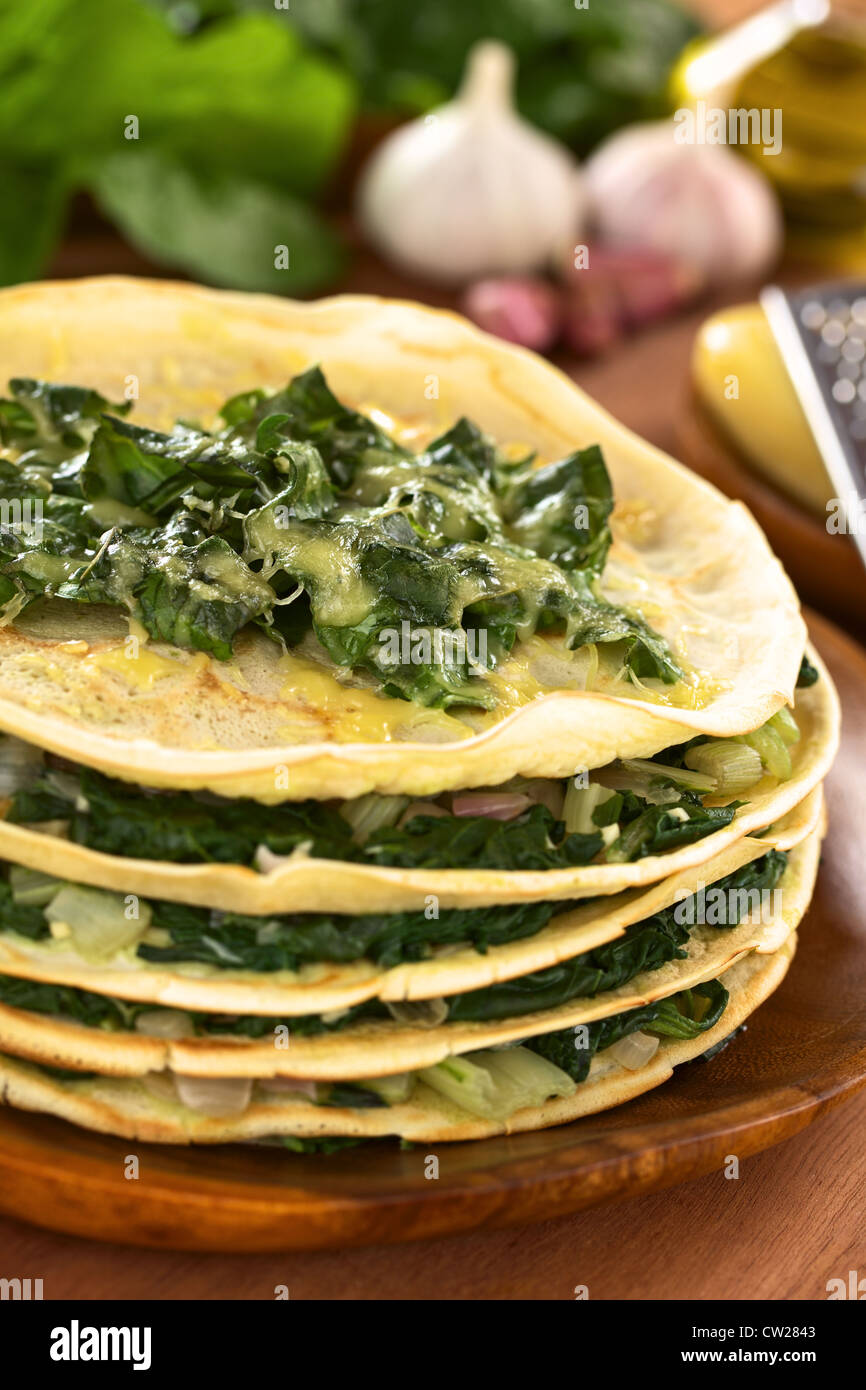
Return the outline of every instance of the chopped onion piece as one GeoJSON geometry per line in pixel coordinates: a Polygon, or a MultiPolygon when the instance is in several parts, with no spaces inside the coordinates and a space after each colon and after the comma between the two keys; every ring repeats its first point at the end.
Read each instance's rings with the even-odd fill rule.
{"type": "Polygon", "coordinates": [[[152,1094],[160,1099],[175,1103],[179,1100],[174,1075],[168,1070],[163,1071],[149,1071],[140,1078],[142,1085],[152,1094]]]}
{"type": "Polygon", "coordinates": [[[422,1069],[417,1074],[419,1079],[449,1100],[470,1113],[485,1118],[497,1119],[501,1117],[501,1108],[492,1076],[486,1068],[462,1056],[448,1058],[434,1066],[422,1069]]]}
{"type": "Polygon", "coordinates": [[[469,1113],[493,1120],[505,1120],[518,1110],[540,1105],[551,1096],[569,1096],[577,1085],[564,1071],[530,1049],[517,1047],[497,1051],[487,1050],[465,1056],[449,1058],[434,1066],[419,1071],[418,1076],[426,1084],[469,1113]]]}
{"type": "Polygon", "coordinates": [[[256,849],[254,857],[254,865],[257,871],[263,874],[269,874],[292,860],[309,858],[313,847],[313,840],[305,840],[296,845],[288,855],[280,855],[273,852],[264,844],[259,844],[256,849]]]}
{"type": "Polygon", "coordinates": [[[46,772],[45,779],[49,786],[60,796],[64,799],[74,803],[80,795],[80,787],[79,778],[71,773],[52,767],[46,772]]]}
{"type": "Polygon", "coordinates": [[[0,740],[0,798],[11,797],[18,791],[27,788],[39,775],[43,765],[43,755],[41,750],[11,736],[2,736],[0,740]]]}
{"type": "Polygon", "coordinates": [[[189,1108],[201,1114],[215,1117],[241,1114],[248,1107],[253,1085],[252,1078],[217,1078],[192,1076],[175,1073],[174,1078],[179,1100],[189,1108]]]}
{"type": "Polygon", "coordinates": [[[529,797],[520,793],[495,791],[496,790],[455,794],[452,803],[452,813],[458,817],[478,816],[504,821],[514,819],[533,804],[529,797]]]}
{"type": "Polygon", "coordinates": [[[392,1018],[399,1022],[419,1027],[435,1027],[446,1021],[449,1012],[448,1005],[443,998],[416,1001],[386,1002],[386,1007],[392,1018]]]}
{"type": "Polygon", "coordinates": [[[147,1036],[158,1038],[179,1040],[195,1036],[195,1030],[191,1018],[187,1013],[169,1008],[144,1011],[136,1016],[134,1026],[136,1031],[147,1036]]]}
{"type": "Polygon", "coordinates": [[[21,828],[56,838],[69,839],[70,820],[55,820],[36,822],[18,822],[21,828]]]}
{"type": "Polygon", "coordinates": [[[415,1072],[405,1072],[370,1078],[364,1078],[357,1083],[365,1089],[369,1090],[380,1096],[389,1105],[395,1105],[403,1103],[408,1100],[415,1086],[415,1072]]]}
{"type": "Polygon", "coordinates": [[[649,1062],[655,1054],[660,1044],[660,1038],[641,1031],[636,1031],[619,1040],[606,1049],[605,1053],[628,1070],[637,1071],[649,1062]]]}
{"type": "Polygon", "coordinates": [[[56,896],[61,885],[57,878],[37,870],[18,865],[10,865],[8,872],[8,881],[13,900],[16,904],[28,906],[45,906],[56,896]]]}
{"type": "Polygon", "coordinates": [[[504,1101],[511,1104],[510,1114],[517,1109],[535,1106],[554,1096],[567,1097],[575,1091],[576,1083],[566,1072],[541,1055],[525,1047],[519,1046],[513,1048],[498,1050],[492,1053],[475,1054],[476,1058],[484,1056],[484,1064],[491,1073],[504,1101]]]}
{"type": "Polygon", "coordinates": [[[152,910],[148,903],[133,896],[129,900],[118,894],[66,882],[44,907],[45,916],[50,925],[61,924],[68,926],[77,952],[88,961],[105,961],[140,940],[150,925],[152,910]]]}
{"type": "Polygon", "coordinates": [[[660,787],[651,785],[651,778],[647,775],[627,770],[623,764],[613,763],[603,768],[600,773],[606,786],[613,791],[622,792],[631,791],[645,799],[649,804],[661,805],[680,800],[681,792],[673,787],[660,787]]]}
{"type": "Polygon", "coordinates": [[[534,803],[544,805],[551,813],[555,820],[561,820],[565,794],[562,784],[556,780],[540,778],[530,780],[519,787],[519,791],[530,798],[534,803]]]}

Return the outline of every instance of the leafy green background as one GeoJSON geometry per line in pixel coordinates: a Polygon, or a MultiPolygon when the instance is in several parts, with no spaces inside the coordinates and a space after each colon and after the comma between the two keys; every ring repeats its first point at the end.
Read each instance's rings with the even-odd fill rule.
{"type": "Polygon", "coordinates": [[[583,153],[614,127],[660,110],[667,68],[697,24],[663,0],[598,0],[578,11],[570,0],[442,0],[424,6],[400,0],[292,0],[287,10],[264,0],[0,0],[0,283],[10,283],[42,274],[63,230],[68,199],[76,191],[87,191],[132,244],[156,261],[212,283],[297,294],[314,291],[334,280],[344,261],[339,241],[314,206],[325,183],[333,175],[359,112],[414,113],[446,99],[456,88],[471,43],[492,35],[513,45],[519,60],[518,101],[527,116],[583,153]],[[274,247],[289,246],[289,268],[274,269],[274,247]],[[132,114],[139,119],[139,139],[124,138],[124,120],[132,114]]]}

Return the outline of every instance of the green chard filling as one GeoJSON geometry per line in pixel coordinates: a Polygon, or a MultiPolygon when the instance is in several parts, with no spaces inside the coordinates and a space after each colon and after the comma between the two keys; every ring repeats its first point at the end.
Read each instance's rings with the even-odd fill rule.
{"type": "MultiPolygon", "coordinates": [[[[396,1018],[425,1027],[448,1022],[493,1021],[554,1008],[578,997],[589,997],[620,987],[642,972],[655,970],[674,959],[686,959],[692,924],[702,916],[699,900],[695,895],[630,925],[622,936],[554,966],[490,986],[416,1004],[390,1006],[378,1000],[366,1001],[338,1013],[301,1016],[231,1015],[192,1011],[185,1016],[193,1035],[202,1037],[228,1035],[252,1039],[268,1038],[280,1026],[296,1036],[310,1036],[344,1029],[364,1021],[396,1018]]],[[[0,975],[0,1002],[24,1010],[52,1015],[109,1031],[135,1029],[137,1020],[148,1023],[157,1015],[177,1015],[177,1011],[146,1003],[130,1002],[78,988],[0,975]]],[[[707,924],[719,929],[730,928],[780,883],[788,859],[785,853],[771,851],[714,883],[723,906],[707,924]]],[[[550,915],[561,908],[551,906],[550,915]]]]}
{"type": "MultiPolygon", "coordinates": [[[[594,1056],[632,1037],[639,1037],[642,1045],[628,1058],[614,1054],[614,1060],[634,1071],[651,1059],[659,1038],[689,1039],[709,1030],[722,1018],[730,996],[720,980],[712,980],[661,1000],[592,1023],[530,1038],[518,1043],[450,1058],[417,1071],[357,1081],[316,1084],[312,1095],[308,1084],[298,1091],[312,1104],[332,1108],[369,1109],[397,1105],[411,1099],[418,1080],[472,1116],[501,1121],[520,1109],[537,1106],[554,1097],[567,1097],[588,1077],[594,1056]]],[[[65,1083],[87,1082],[98,1075],[31,1063],[43,1074],[65,1083]]],[[[161,1073],[158,1095],[195,1105],[182,1090],[166,1096],[166,1077],[161,1073]]],[[[207,1083],[209,1108],[206,1113],[218,1114],[213,1083],[207,1083]]],[[[286,1147],[306,1152],[306,1145],[290,1139],[286,1147]]],[[[246,1103],[253,1097],[252,1084],[246,1092],[246,1103]]],[[[258,1084],[266,1094],[267,1082],[258,1084]]]]}
{"type": "MultiPolygon", "coordinates": [[[[128,900],[118,894],[65,882],[13,865],[6,880],[0,880],[0,930],[42,942],[64,941],[87,961],[108,961],[120,951],[132,951],[139,960],[157,963],[203,962],[214,967],[267,973],[279,970],[297,971],[305,964],[326,961],[340,964],[367,958],[383,968],[433,957],[437,947],[464,943],[483,953],[490,947],[535,935],[554,917],[578,904],[547,902],[445,910],[432,917],[426,910],[356,916],[318,913],[258,917],[162,901],[128,900]]],[[[769,867],[785,861],[771,852],[758,863],[769,867]]],[[[737,876],[755,874],[754,866],[746,866],[737,876]]]]}
{"type": "Polygon", "coordinates": [[[634,861],[691,844],[729,825],[743,802],[735,799],[768,774],[784,781],[792,772],[790,748],[801,737],[794,717],[784,708],[753,734],[723,739],[699,736],[647,759],[629,759],[592,772],[591,778],[562,781],[515,778],[500,787],[472,793],[447,793],[418,803],[405,796],[369,795],[344,803],[309,800],[267,807],[255,801],[223,799],[206,792],[154,792],[48,756],[14,739],[0,739],[0,775],[10,797],[4,816],[8,822],[47,830],[93,850],[117,856],[180,863],[230,863],[267,870],[274,856],[309,855],[318,858],[414,869],[488,869],[528,871],[634,861]]]}
{"type": "Polygon", "coordinates": [[[494,706],[495,694],[483,677],[535,632],[562,634],[571,650],[589,644],[616,644],[626,675],[673,684],[684,675],[663,639],[637,614],[604,599],[598,585],[610,546],[611,483],[599,448],[594,445],[537,468],[533,455],[511,461],[465,417],[418,455],[411,453],[370,419],[338,402],[318,368],[311,368],[274,394],[253,390],[234,397],[221,408],[222,428],[214,433],[185,422],[164,433],[127,423],[128,405],[113,405],[91,389],[14,378],[0,404],[0,483],[5,497],[39,504],[40,526],[0,528],[0,611],[8,622],[42,596],[124,608],[154,639],[229,659],[237,633],[252,623],[289,648],[313,634],[336,667],[369,673],[385,693],[429,706],[494,706]],[[411,659],[393,634],[411,633],[411,659]]]}

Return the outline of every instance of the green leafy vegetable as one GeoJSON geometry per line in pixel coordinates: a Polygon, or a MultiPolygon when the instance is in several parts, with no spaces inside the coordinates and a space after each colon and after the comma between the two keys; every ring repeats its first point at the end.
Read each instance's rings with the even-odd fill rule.
{"type": "Polygon", "coordinates": [[[215,912],[162,902],[153,905],[155,926],[168,931],[172,945],[158,946],[143,942],[136,951],[140,959],[163,962],[196,960],[218,966],[266,972],[298,969],[302,964],[315,961],[347,962],[367,958],[385,969],[400,962],[429,958],[431,947],[459,942],[468,944],[478,951],[535,934],[564,906],[552,902],[442,911],[438,918],[428,918],[423,911],[355,916],[313,914],[265,918],[215,912]]]}
{"type": "Polygon", "coordinates": [[[643,799],[630,792],[621,793],[607,801],[594,812],[593,820],[602,825],[618,822],[622,828],[619,836],[606,851],[607,863],[631,862],[651,854],[663,853],[701,839],[729,825],[741,803],[735,802],[723,807],[704,807],[697,795],[686,791],[676,801],[658,805],[647,805],[643,799]]]}
{"type": "MultiPolygon", "coordinates": [[[[489,1021],[557,1007],[577,997],[588,997],[623,986],[640,973],[657,969],[671,960],[685,958],[692,928],[688,924],[697,914],[697,896],[630,925],[622,936],[560,964],[507,981],[446,997],[447,1021],[489,1021]]],[[[0,1000],[15,1007],[68,1018],[93,1026],[115,1029],[131,1028],[138,1013],[152,1010],[153,1005],[132,1003],[70,987],[0,976],[0,1000]]],[[[294,1036],[309,1036],[328,1031],[341,1031],[365,1020],[389,1018],[388,1008],[379,1000],[367,1000],[326,1018],[320,1015],[281,1017],[262,1015],[228,1015],[194,1012],[190,1015],[198,1035],[228,1035],[260,1039],[271,1034],[278,1025],[286,1026],[294,1036]]],[[[787,855],[772,851],[713,884],[714,888],[726,893],[730,906],[718,929],[735,927],[752,894],[774,890],[784,873],[787,855]]],[[[0,891],[0,912],[4,901],[0,891]]]]}
{"type": "Polygon", "coordinates": [[[111,416],[107,400],[87,389],[13,380],[10,399],[0,401],[0,438],[22,455],[0,463],[10,496],[35,495],[48,506],[48,537],[11,533],[0,536],[0,604],[8,621],[41,595],[123,607],[159,640],[229,659],[236,633],[253,621],[278,640],[294,645],[312,631],[336,667],[371,672],[384,693],[426,705],[494,707],[496,692],[484,675],[507,657],[516,641],[555,628],[572,648],[587,643],[617,643],[632,674],[672,683],[683,675],[666,645],[636,614],[606,601],[597,585],[610,543],[611,485],[600,450],[594,446],[537,469],[531,459],[508,462],[472,422],[462,419],[418,456],[411,455],[369,418],[341,404],[315,366],[272,395],[253,390],[234,397],[223,406],[224,429],[214,433],[183,424],[164,434],[111,416]]]}
{"type": "Polygon", "coordinates": [[[15,378],[9,381],[10,399],[0,401],[0,444],[23,451],[23,457],[18,460],[19,466],[36,461],[47,464],[65,461],[92,439],[106,409],[124,415],[130,408],[130,402],[112,405],[99,393],[89,388],[52,384],[28,378],[15,378]]]}
{"type": "Polygon", "coordinates": [[[415,816],[402,828],[391,827],[373,833],[364,844],[363,856],[383,866],[438,868],[465,866],[516,871],[560,868],[588,864],[602,848],[600,834],[567,834],[562,821],[557,821],[546,807],[536,804],[516,820],[504,822],[485,817],[415,816]]]}
{"type": "Polygon", "coordinates": [[[90,188],[104,212],[108,214],[132,244],[154,260],[171,265],[213,284],[252,291],[303,294],[335,279],[344,261],[337,237],[303,200],[270,184],[255,181],[239,171],[204,174],[194,166],[178,162],[174,154],[132,147],[93,164],[90,188]]]}
{"type": "Polygon", "coordinates": [[[619,821],[623,831],[604,856],[612,862],[630,862],[691,843],[731,823],[737,807],[705,808],[689,792],[662,806],[653,806],[633,793],[613,793],[592,815],[598,831],[571,834],[546,806],[535,804],[510,822],[481,816],[415,815],[402,825],[381,825],[358,844],[350,820],[325,804],[311,800],[265,808],[255,801],[222,799],[198,793],[157,793],[106,777],[90,769],[75,768],[62,783],[45,774],[14,794],[6,819],[19,825],[68,820],[70,839],[92,849],[117,856],[185,863],[220,862],[253,866],[259,845],[284,856],[305,844],[316,858],[372,862],[385,867],[497,869],[511,871],[558,869],[588,864],[603,852],[601,828],[619,821]]]}
{"type": "MultiPolygon", "coordinates": [[[[621,937],[555,966],[488,987],[448,998],[448,1020],[492,1020],[556,1007],[576,997],[591,996],[621,987],[642,972],[656,970],[672,959],[685,959],[691,930],[688,921],[695,916],[696,902],[693,898],[691,914],[688,899],[681,909],[670,907],[629,926],[621,937]]],[[[714,883],[713,888],[728,895],[731,906],[720,926],[732,928],[740,921],[740,907],[746,903],[745,894],[773,890],[783,876],[787,855],[773,851],[714,883]]]]}
{"type": "MultiPolygon", "coordinates": [[[[477,0],[470,6],[458,0],[439,0],[434,13],[406,7],[402,0],[330,0],[292,0],[290,10],[276,13],[303,33],[309,42],[342,59],[357,76],[364,102],[375,109],[420,111],[447,99],[458,85],[469,47],[492,34],[513,48],[518,60],[517,102],[527,119],[585,153],[606,134],[629,122],[667,114],[666,83],[669,67],[700,26],[695,16],[663,0],[610,0],[577,8],[560,0],[477,0]]],[[[150,0],[168,10],[178,24],[207,23],[213,16],[251,6],[266,9],[273,0],[150,0]]]]}
{"type": "Polygon", "coordinates": [[[340,859],[359,853],[350,840],[350,829],[341,816],[322,802],[309,801],[266,807],[257,802],[202,796],[186,792],[154,793],[83,768],[78,770],[78,796],[62,794],[48,777],[15,794],[7,819],[19,824],[69,819],[72,840],[108,854],[174,862],[214,862],[252,865],[258,845],[266,845],[273,853],[288,855],[301,844],[309,844],[316,857],[340,859]]]}
{"type": "Polygon", "coordinates": [[[82,189],[91,193],[136,243],[163,262],[207,280],[292,293],[316,288],[335,273],[334,237],[309,205],[340,155],[355,108],[355,82],[344,66],[312,53],[294,26],[277,22],[273,6],[227,8],[221,23],[201,33],[178,32],[145,0],[31,0],[26,9],[9,3],[0,7],[0,164],[4,177],[0,270],[6,283],[41,275],[59,232],[65,199],[82,189]],[[289,267],[277,271],[273,252],[279,243],[290,247],[289,267]]]}
{"type": "Polygon", "coordinates": [[[804,654],[801,663],[796,684],[798,688],[808,688],[817,682],[819,678],[819,673],[816,667],[809,661],[808,656],[804,654]]]}
{"type": "Polygon", "coordinates": [[[723,1014],[729,999],[728,992],[719,980],[713,980],[659,1001],[581,1026],[580,1034],[572,1028],[526,1040],[524,1045],[548,1059],[579,1083],[587,1078],[593,1056],[635,1031],[644,1031],[659,1035],[680,1038],[692,1038],[714,1026],[723,1014]]]}
{"type": "Polygon", "coordinates": [[[46,1014],[77,1022],[84,1025],[114,1031],[132,1028],[137,1014],[151,1009],[150,1005],[138,1005],[78,988],[0,975],[0,1000],[5,1005],[19,1009],[46,1014]]]}

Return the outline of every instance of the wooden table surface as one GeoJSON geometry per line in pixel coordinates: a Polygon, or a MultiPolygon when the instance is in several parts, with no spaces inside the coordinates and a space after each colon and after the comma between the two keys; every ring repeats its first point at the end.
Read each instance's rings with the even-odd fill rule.
{"type": "MultiPolygon", "coordinates": [[[[42,1277],[45,1299],[272,1299],[276,1284],[287,1285],[292,1299],[572,1299],[576,1285],[587,1285],[591,1299],[823,1299],[828,1279],[866,1270],[866,1169],[863,1162],[866,1093],[861,1093],[795,1137],[742,1163],[736,1182],[717,1173],[666,1191],[542,1224],[438,1241],[333,1253],[229,1256],[168,1253],[88,1242],[0,1219],[0,1277],[42,1277]]],[[[674,417],[684,388],[692,338],[707,310],[705,306],[629,341],[611,357],[588,363],[564,363],[578,382],[625,423],[672,453],[674,417]]],[[[158,272],[96,226],[64,246],[52,271],[55,275],[158,272]]],[[[344,289],[408,296],[413,288],[362,252],[344,289]]],[[[716,20],[736,19],[758,7],[752,0],[699,0],[695,7],[716,20]]]]}
{"type": "Polygon", "coordinates": [[[863,1136],[866,1131],[866,1093],[862,1093],[794,1138],[741,1164],[739,1180],[727,1180],[721,1172],[666,1191],[538,1225],[431,1242],[330,1253],[221,1256],[162,1252],[98,1244],[51,1234],[8,1220],[0,1221],[0,1276],[42,1277],[45,1299],[273,1299],[275,1285],[287,1285],[291,1299],[389,1300],[572,1299],[575,1285],[587,1285],[590,1299],[825,1299],[827,1280],[866,1268],[866,1177],[863,1170],[863,1136]]]}

